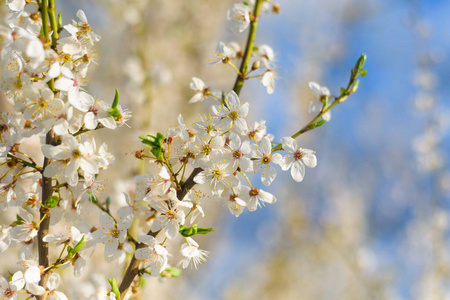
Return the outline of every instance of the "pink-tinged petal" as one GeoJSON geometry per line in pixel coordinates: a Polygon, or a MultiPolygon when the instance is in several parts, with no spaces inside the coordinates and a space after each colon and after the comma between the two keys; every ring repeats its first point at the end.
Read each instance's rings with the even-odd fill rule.
{"type": "Polygon", "coordinates": [[[299,162],[294,162],[291,168],[291,175],[293,179],[297,182],[301,182],[303,180],[305,173],[305,168],[303,164],[299,162]]]}
{"type": "Polygon", "coordinates": [[[107,214],[102,212],[100,215],[100,225],[105,228],[110,229],[114,229],[115,227],[115,223],[112,217],[111,217],[107,214]]]}
{"type": "Polygon", "coordinates": [[[313,154],[307,154],[302,158],[302,162],[307,166],[311,168],[312,168],[316,167],[317,163],[317,159],[315,155],[313,154]]]}
{"type": "Polygon", "coordinates": [[[277,174],[276,170],[271,166],[270,165],[266,165],[263,169],[261,175],[261,179],[263,184],[267,186],[268,186],[272,183],[275,178],[277,174]]]}

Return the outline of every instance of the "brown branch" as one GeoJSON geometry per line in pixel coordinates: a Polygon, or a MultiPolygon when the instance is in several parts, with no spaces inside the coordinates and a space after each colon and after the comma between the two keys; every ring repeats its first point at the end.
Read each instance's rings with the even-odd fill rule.
{"type": "MultiPolygon", "coordinates": [[[[47,235],[49,231],[50,221],[50,211],[47,207],[42,206],[40,210],[40,218],[44,220],[39,224],[38,237],[38,242],[39,264],[45,268],[49,267],[49,248],[48,243],[43,241],[43,238],[47,235]]],[[[45,177],[42,173],[42,194],[41,203],[45,205],[47,200],[53,193],[52,178],[45,177]]],[[[46,144],[53,145],[55,141],[53,129],[47,133],[46,138],[46,144]]],[[[46,288],[49,276],[49,272],[45,272],[41,277],[40,285],[46,288]]],[[[45,157],[44,161],[43,170],[50,164],[51,160],[45,157]]],[[[37,299],[43,299],[41,296],[37,299]]]]}

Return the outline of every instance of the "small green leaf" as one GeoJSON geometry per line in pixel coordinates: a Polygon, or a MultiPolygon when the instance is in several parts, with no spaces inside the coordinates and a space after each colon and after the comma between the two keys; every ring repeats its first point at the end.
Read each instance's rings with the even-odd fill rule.
{"type": "Polygon", "coordinates": [[[362,69],[364,70],[361,70],[360,75],[361,73],[361,77],[363,77],[367,74],[367,70],[366,69],[362,69]]]}
{"type": "Polygon", "coordinates": [[[58,29],[62,28],[62,18],[61,13],[62,12],[58,13],[57,20],[57,25],[58,29]]]}
{"type": "Polygon", "coordinates": [[[59,197],[57,195],[53,195],[48,198],[47,199],[45,203],[45,204],[47,208],[53,208],[57,206],[59,202],[59,197]]]}
{"type": "Polygon", "coordinates": [[[215,231],[213,228],[198,228],[197,233],[198,234],[206,234],[210,232],[215,231]]]}
{"type": "Polygon", "coordinates": [[[83,235],[82,239],[78,242],[76,246],[73,248],[69,246],[68,247],[67,249],[68,253],[67,258],[71,259],[72,258],[85,246],[86,242],[84,239],[86,237],[83,235]]]}
{"type": "Polygon", "coordinates": [[[343,95],[346,93],[346,89],[344,88],[340,88],[340,92],[342,96],[343,95]]]}
{"type": "Polygon", "coordinates": [[[182,270],[178,268],[167,268],[164,270],[165,274],[160,275],[166,277],[168,277],[166,276],[170,274],[170,277],[177,278],[181,276],[182,270]]]}
{"type": "Polygon", "coordinates": [[[96,202],[97,204],[98,200],[92,192],[93,191],[88,191],[89,195],[90,195],[89,197],[89,201],[95,204],[96,202]]]}
{"type": "Polygon", "coordinates": [[[146,145],[151,146],[151,147],[155,145],[156,137],[155,137],[151,135],[147,135],[143,136],[139,136],[139,137],[142,141],[141,142],[146,145]]]}
{"type": "Polygon", "coordinates": [[[357,61],[355,65],[355,69],[358,73],[359,72],[363,69],[366,59],[367,56],[366,56],[363,52],[357,61]]]}
{"type": "Polygon", "coordinates": [[[111,198],[108,196],[105,201],[106,205],[110,205],[111,203],[111,198]]]}
{"type": "Polygon", "coordinates": [[[116,109],[118,107],[119,101],[119,92],[117,88],[115,91],[115,96],[111,107],[112,109],[116,109]]]}
{"type": "Polygon", "coordinates": [[[111,286],[111,290],[115,295],[117,300],[120,300],[120,292],[116,281],[115,278],[111,279],[109,278],[107,279],[111,286]]]}
{"type": "Polygon", "coordinates": [[[259,47],[255,46],[252,48],[253,53],[254,52],[255,52],[259,50],[259,47]]]}
{"type": "Polygon", "coordinates": [[[184,228],[180,227],[180,231],[179,231],[182,236],[186,237],[190,237],[196,235],[198,230],[198,224],[194,224],[193,226],[189,228],[185,226],[183,227],[184,228]]]}
{"type": "Polygon", "coordinates": [[[326,120],[323,119],[319,121],[315,124],[315,128],[322,126],[325,122],[326,124],[326,120]]]}

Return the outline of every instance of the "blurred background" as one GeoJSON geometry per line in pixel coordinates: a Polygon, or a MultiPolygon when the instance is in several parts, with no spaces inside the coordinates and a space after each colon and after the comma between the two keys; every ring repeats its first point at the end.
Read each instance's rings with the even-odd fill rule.
{"type": "MultiPolygon", "coordinates": [[[[149,279],[140,299],[373,299],[450,299],[450,247],[449,243],[450,175],[448,162],[449,144],[450,107],[446,97],[449,93],[450,2],[443,0],[364,0],[280,0],[281,14],[262,14],[256,40],[257,45],[268,44],[275,50],[278,78],[274,94],[269,95],[259,81],[250,81],[244,85],[240,98],[250,103],[251,113],[249,120],[265,120],[269,132],[275,134],[275,140],[295,133],[313,118],[306,112],[313,95],[308,86],[310,80],[329,88],[334,96],[347,84],[351,69],[362,52],[367,55],[367,75],[361,80],[358,91],[332,110],[331,122],[296,139],[301,147],[316,150],[318,167],[308,170],[303,183],[295,183],[290,176],[280,171],[277,180],[267,190],[277,196],[278,202],[251,213],[246,211],[238,219],[214,205],[207,205],[207,216],[200,221],[201,227],[214,227],[216,231],[198,240],[202,248],[212,251],[208,261],[197,270],[185,270],[180,278],[164,280],[149,279]]],[[[109,1],[66,0],[56,2],[66,24],[80,8],[84,10],[94,31],[102,36],[98,52],[97,65],[91,67],[89,90],[101,99],[112,102],[115,87],[121,91],[121,104],[134,112],[128,126],[112,132],[102,131],[97,139],[108,143],[117,160],[103,179],[107,188],[104,197],[131,189],[133,176],[150,172],[147,166],[136,162],[130,153],[140,148],[138,135],[167,131],[168,126],[177,124],[176,117],[182,112],[187,125],[196,122],[198,113],[207,111],[207,103],[187,105],[192,93],[188,86],[192,77],[199,77],[214,89],[231,90],[235,79],[234,69],[224,65],[206,66],[214,51],[217,41],[237,41],[243,48],[247,32],[237,36],[226,31],[226,11],[238,2],[227,0],[200,0],[178,1],[149,0],[109,1]]],[[[92,282],[92,291],[104,285],[91,267],[83,277],[92,282]]],[[[110,277],[120,278],[120,265],[104,271],[110,277]]]]}

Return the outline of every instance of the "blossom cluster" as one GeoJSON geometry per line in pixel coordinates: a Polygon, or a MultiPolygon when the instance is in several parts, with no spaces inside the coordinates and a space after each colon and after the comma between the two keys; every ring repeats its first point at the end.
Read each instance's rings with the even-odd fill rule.
{"type": "MultiPolygon", "coordinates": [[[[201,115],[198,121],[190,126],[186,125],[182,116],[178,115],[178,124],[169,128],[165,134],[141,136],[142,142],[150,148],[136,151],[136,158],[150,160],[158,175],[136,175],[134,192],[125,196],[127,204],[112,212],[108,201],[102,202],[97,191],[103,189],[96,179],[101,170],[107,169],[114,159],[106,144],[97,145],[90,132],[104,128],[113,130],[123,124],[132,116],[118,104],[118,92],[111,104],[94,97],[86,91],[88,66],[95,60],[95,43],[101,39],[91,28],[83,11],[77,13],[78,20],[66,25],[52,23],[52,31],[45,33],[45,21],[41,17],[42,7],[34,13],[24,11],[26,1],[10,0],[6,3],[11,11],[7,26],[0,28],[4,43],[1,54],[2,71],[0,85],[13,109],[0,114],[0,209],[14,211],[17,218],[0,227],[0,252],[18,246],[21,269],[7,279],[0,276],[0,294],[5,298],[15,298],[18,292],[55,299],[68,299],[62,292],[56,291],[60,278],[56,270],[71,263],[75,276],[80,276],[87,263],[87,257],[98,244],[104,244],[104,257],[109,262],[115,260],[125,262],[127,251],[140,263],[139,275],[164,276],[173,272],[168,244],[178,239],[185,239],[179,250],[181,258],[175,265],[182,268],[195,267],[206,261],[210,251],[202,250],[193,236],[211,232],[213,228],[203,228],[195,221],[206,215],[201,203],[209,198],[237,217],[246,209],[251,212],[264,205],[276,202],[276,197],[252,182],[256,173],[264,186],[269,186],[276,179],[278,168],[288,171],[296,182],[303,181],[306,167],[313,168],[317,163],[314,151],[300,147],[293,137],[283,137],[278,144],[268,132],[264,121],[248,122],[250,103],[241,101],[238,91],[213,91],[201,79],[194,77],[190,85],[193,95],[189,102],[211,101],[209,113],[201,115]],[[45,266],[39,266],[32,246],[38,243],[50,243],[64,246],[59,258],[45,266]],[[99,208],[99,226],[94,226],[82,215],[86,205],[99,208]],[[145,220],[148,231],[141,229],[136,239],[129,230],[137,220],[145,220]],[[40,241],[36,238],[46,219],[50,219],[50,231],[40,241]],[[30,152],[26,144],[34,141],[41,143],[38,150],[30,152]],[[70,225],[65,233],[58,225],[63,222],[70,225]],[[47,276],[46,282],[42,283],[41,276],[47,276]]],[[[274,92],[276,75],[273,66],[274,52],[268,44],[250,48],[248,53],[250,69],[240,70],[231,62],[245,55],[237,43],[218,42],[215,58],[208,65],[222,63],[232,65],[243,79],[258,78],[270,94],[274,92]],[[258,75],[248,75],[263,68],[263,72],[258,75]]],[[[227,15],[231,30],[239,33],[245,31],[254,19],[248,3],[234,5],[227,15]]],[[[317,99],[311,104],[310,112],[316,114],[325,108],[329,91],[312,82],[311,87],[317,99]]],[[[276,11],[280,8],[267,1],[260,1],[263,11],[276,11]]],[[[111,293],[111,299],[118,295],[111,293]]]]}

